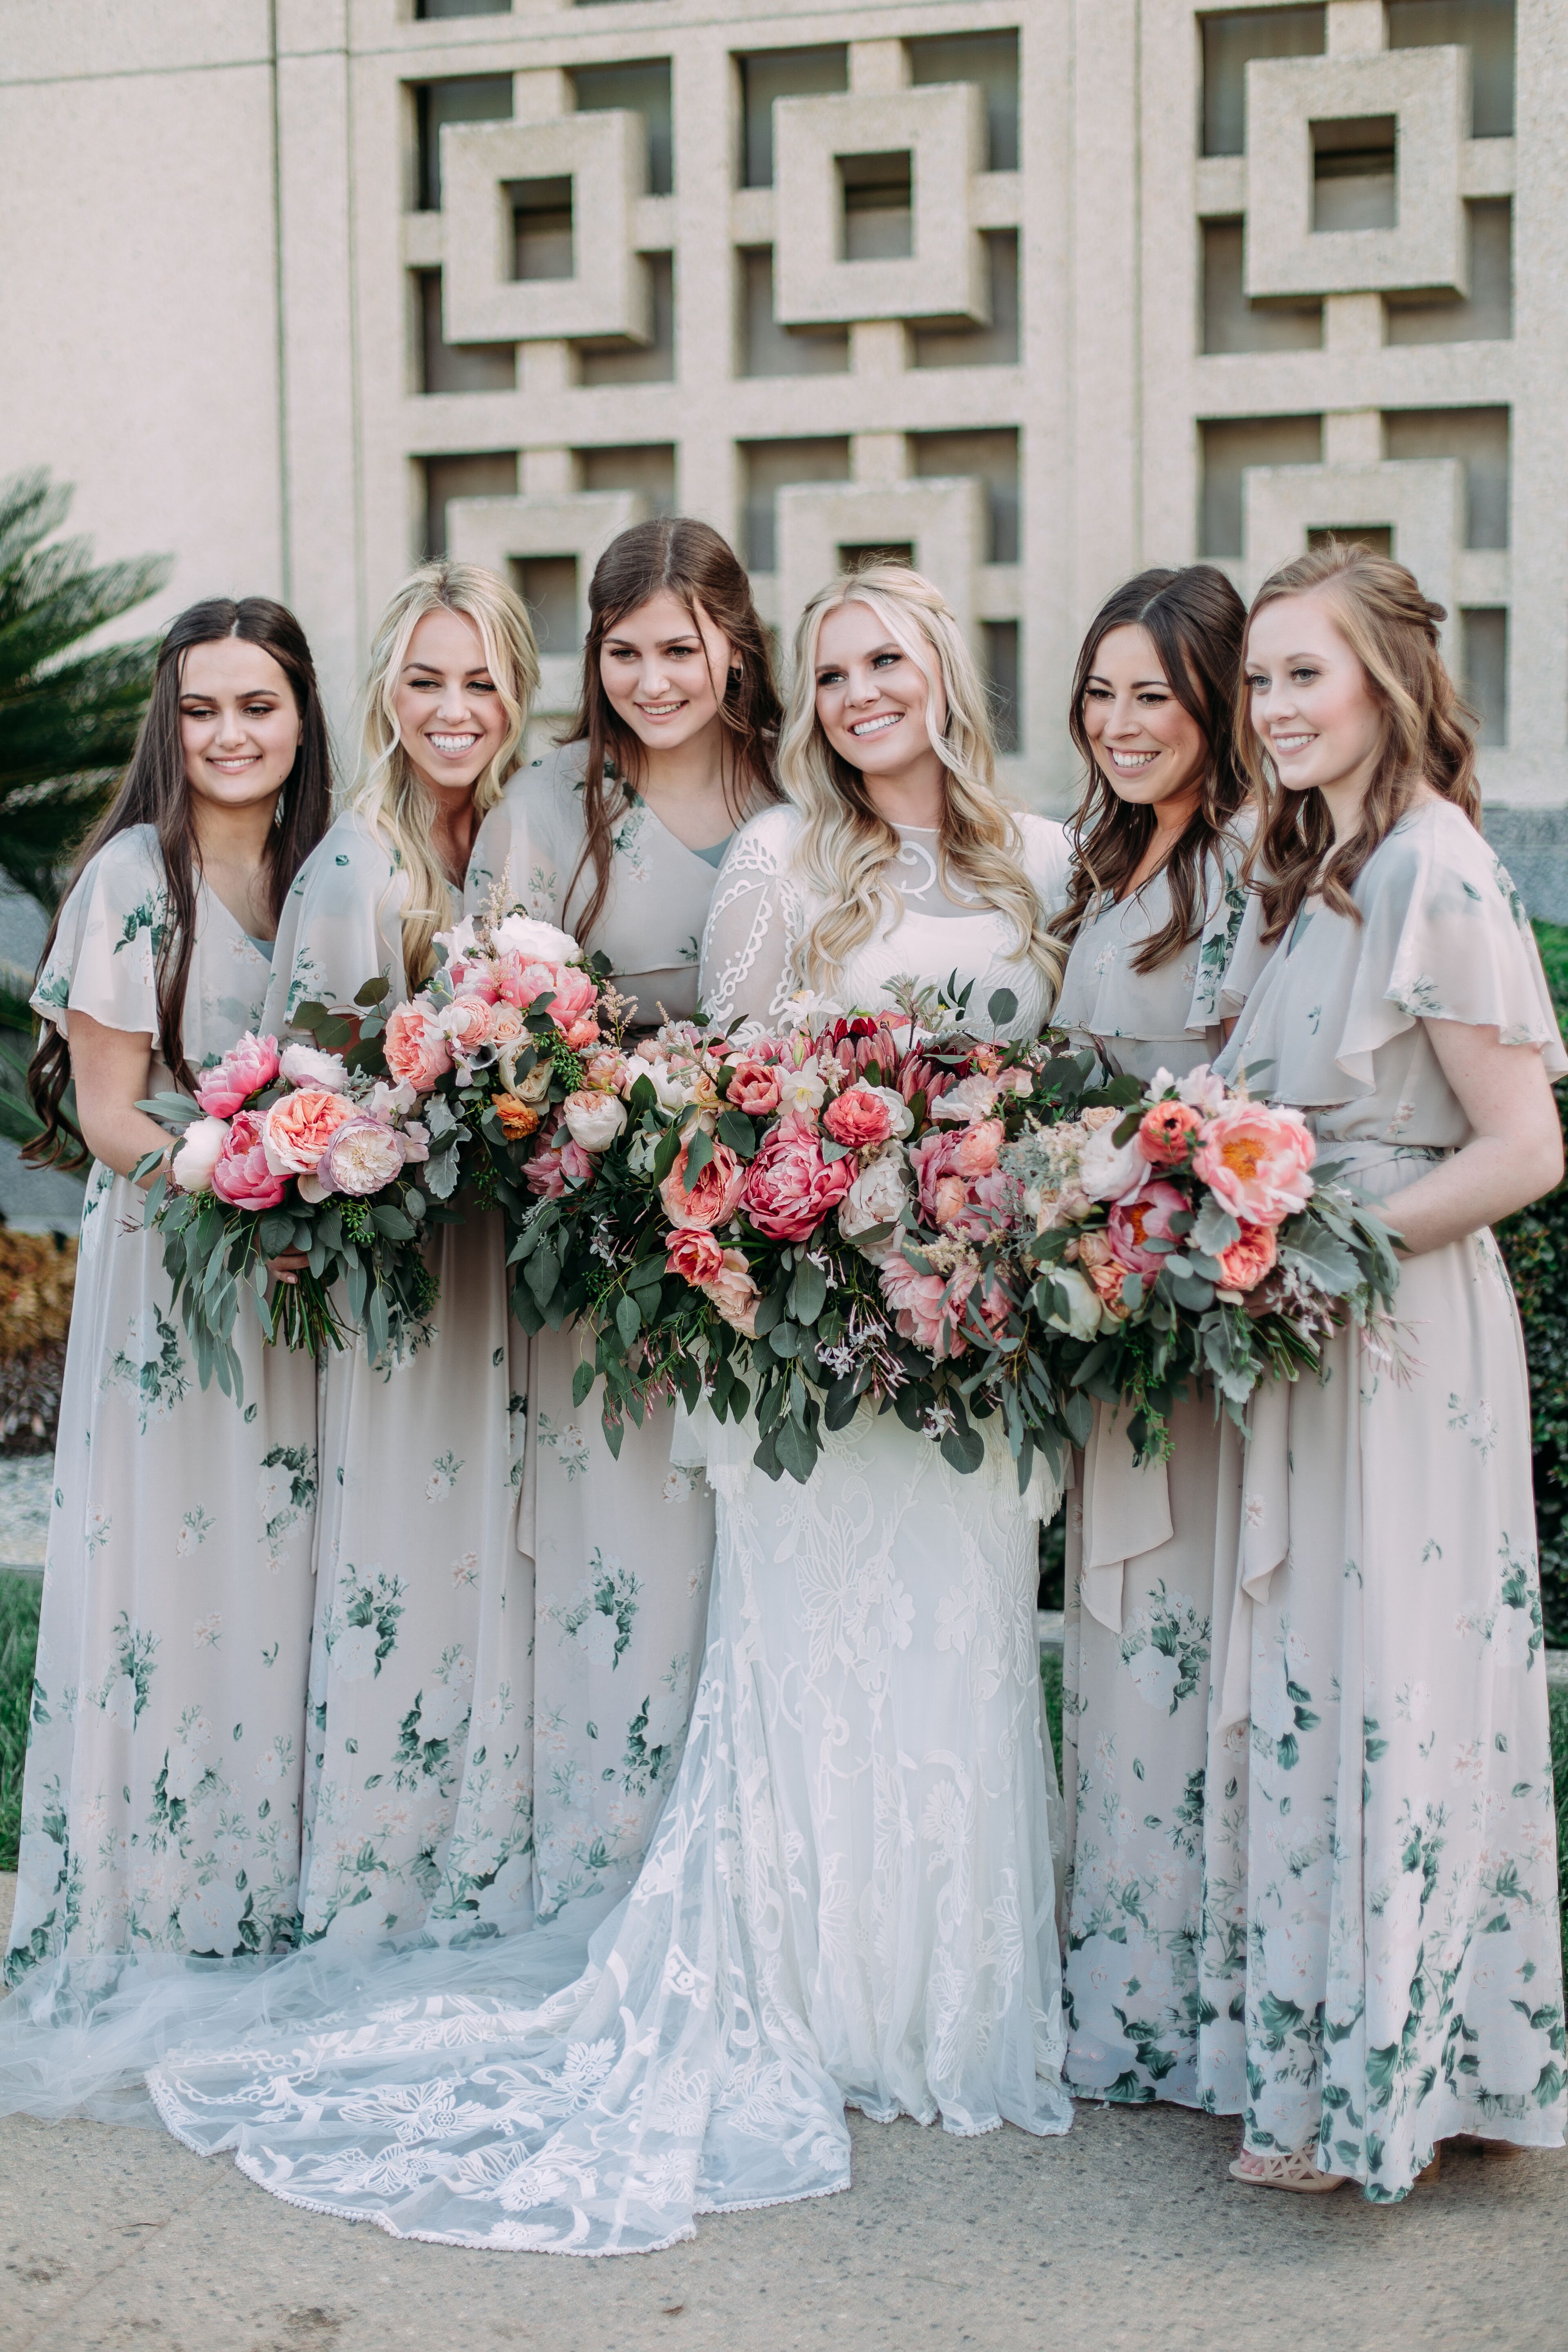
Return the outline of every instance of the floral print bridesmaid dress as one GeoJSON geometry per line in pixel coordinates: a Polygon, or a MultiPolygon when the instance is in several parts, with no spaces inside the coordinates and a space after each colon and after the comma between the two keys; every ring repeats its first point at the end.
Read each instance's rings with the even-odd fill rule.
{"type": "MultiPolygon", "coordinates": [[[[1206,1389],[1179,1399],[1171,1413],[1172,1458],[1136,1470],[1121,1419],[1099,1403],[1079,1483],[1069,1494],[1064,1652],[1063,1788],[1068,1823],[1064,1998],[1068,2033],[1066,2074],[1077,2093],[1121,2101],[1227,2106],[1241,2029],[1208,1999],[1204,1982],[1205,1836],[1218,1848],[1236,1807],[1222,1784],[1205,1795],[1215,1589],[1232,1589],[1223,1555],[1237,1543],[1240,1486],[1240,1439],[1206,1389]]],[[[1073,945],[1055,1019],[1111,1074],[1183,1076],[1220,1051],[1220,991],[1247,903],[1239,871],[1246,840],[1224,836],[1206,863],[1205,919],[1200,936],[1149,973],[1135,969],[1141,948],[1168,922],[1172,900],[1163,871],[1124,899],[1092,902],[1073,945]]]]}
{"type": "MultiPolygon", "coordinates": [[[[1218,1736],[1249,1750],[1243,1927],[1229,1959],[1230,1996],[1245,2016],[1245,2144],[1258,2153],[1307,2151],[1378,2201],[1404,2197],[1441,2137],[1464,2133],[1539,2147],[1562,2145],[1567,2109],[1555,1833],[1524,1351],[1511,1289],[1493,1235],[1486,1229],[1404,1262],[1396,1304],[1404,1361],[1347,1332],[1326,1349],[1326,1377],[1268,1390],[1255,1400],[1246,1464],[1238,1580],[1222,1665],[1218,1736]]],[[[1464,1111],[1446,1081],[1424,1024],[1435,1019],[1495,1027],[1502,1043],[1534,1047],[1553,1080],[1568,1070],[1532,935],[1510,878],[1460,812],[1431,796],[1406,814],[1369,859],[1352,889],[1361,921],[1310,905],[1257,976],[1221,1066],[1233,1072],[1267,1066],[1269,1095],[1309,1112],[1323,1161],[1339,1159],[1398,1225],[1398,1191],[1468,1139],[1464,1111]]],[[[1233,1005],[1258,959],[1257,910],[1247,915],[1227,992],[1233,1005]]]]}
{"type": "MultiPolygon", "coordinates": [[[[199,1381],[140,1190],[97,1161],[87,1184],[64,1382],[22,1814],[19,1880],[5,1974],[38,2019],[72,2014],[114,1990],[127,1957],[172,1954],[229,1957],[287,1949],[296,1936],[305,1687],[311,1607],[311,1539],[316,1492],[314,1364],[264,1343],[258,1319],[244,1311],[235,1334],[244,1382],[243,1406],[199,1381]]],[[[154,830],[138,826],[116,836],[90,861],[68,898],[33,1009],[65,1033],[68,1010],[153,1040],[153,1090],[174,1086],[158,1059],[155,961],[168,919],[164,871],[154,830]]],[[[259,1024],[269,973],[266,946],[248,938],[215,893],[198,885],[196,934],[183,1018],[185,1059],[199,1070],[259,1024]]]]}

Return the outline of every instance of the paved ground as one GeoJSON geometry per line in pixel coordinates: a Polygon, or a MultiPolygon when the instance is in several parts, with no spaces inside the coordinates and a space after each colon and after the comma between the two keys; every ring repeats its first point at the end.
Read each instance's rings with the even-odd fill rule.
{"type": "MultiPolygon", "coordinates": [[[[904,2123],[887,2129],[854,2118],[855,2188],[845,2197],[702,2221],[697,2240],[661,2255],[600,2262],[483,2253],[393,2242],[375,2230],[291,2210],[248,2184],[226,2159],[201,2160],[161,2135],[98,2126],[0,2123],[0,2347],[18,2352],[392,2352],[526,2347],[546,2352],[764,2352],[831,2345],[846,2352],[970,2347],[998,2352],[1404,2352],[1405,2347],[1559,2352],[1568,2340],[1563,2249],[1568,2241],[1568,2156],[1534,2156],[1501,2163],[1449,2154],[1442,2179],[1397,2209],[1369,2208],[1347,2191],[1311,2201],[1247,2191],[1226,2178],[1237,2126],[1170,2109],[1081,2108],[1069,2137],[1038,2142],[1011,2129],[965,2142],[904,2123]]],[[[12,1888],[0,1879],[0,1934],[12,1888]]]]}

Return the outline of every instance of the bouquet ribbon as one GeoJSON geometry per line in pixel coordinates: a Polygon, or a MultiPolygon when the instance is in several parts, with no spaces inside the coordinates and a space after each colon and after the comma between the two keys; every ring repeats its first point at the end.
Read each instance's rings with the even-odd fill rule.
{"type": "Polygon", "coordinates": [[[1156,1454],[1140,1468],[1134,1460],[1126,1418],[1097,1408],[1084,1454],[1082,1555],[1079,1603],[1093,1618],[1113,1633],[1121,1632],[1123,1573],[1126,1562],[1171,1540],[1173,1533],[1166,1463],[1156,1454]]]}

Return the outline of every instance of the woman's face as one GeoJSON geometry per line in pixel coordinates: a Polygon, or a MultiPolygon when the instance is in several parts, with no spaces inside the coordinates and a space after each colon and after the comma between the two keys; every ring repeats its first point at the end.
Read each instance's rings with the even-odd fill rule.
{"type": "Polygon", "coordinates": [[[1341,632],[1331,600],[1321,591],[1270,601],[1254,618],[1248,631],[1246,663],[1250,722],[1275,767],[1283,788],[1294,792],[1332,787],[1370,771],[1382,744],[1384,719],[1361,662],[1341,632]]]}
{"type": "Polygon", "coordinates": [[[663,591],[614,624],[604,635],[598,661],[603,687],[617,717],[651,751],[674,751],[717,722],[731,668],[739,669],[739,656],[699,602],[695,604],[696,625],[681,602],[670,591],[663,591]]]}
{"type": "Polygon", "coordinates": [[[942,735],[948,713],[939,677],[932,685],[922,667],[902,649],[870,606],[856,598],[831,608],[824,618],[818,635],[816,667],[816,711],[829,745],[847,762],[868,778],[895,777],[919,761],[935,759],[931,732],[942,735]]]}
{"type": "Polygon", "coordinates": [[[276,800],[293,766],[302,734],[302,721],[287,673],[266,648],[232,636],[194,646],[184,656],[180,677],[179,721],[185,777],[194,798],[234,812],[276,800]]]}
{"type": "Polygon", "coordinates": [[[1098,768],[1120,800],[1152,807],[1194,793],[1209,751],[1205,731],[1174,696],[1152,637],[1142,625],[1127,625],[1110,629],[1098,646],[1083,696],[1082,720],[1098,768]]]}
{"type": "Polygon", "coordinates": [[[400,740],[416,772],[426,784],[440,792],[471,793],[479,776],[500,751],[508,731],[509,716],[487,662],[479,630],[468,615],[441,607],[423,615],[414,629],[394,690],[393,701],[400,740]]]}

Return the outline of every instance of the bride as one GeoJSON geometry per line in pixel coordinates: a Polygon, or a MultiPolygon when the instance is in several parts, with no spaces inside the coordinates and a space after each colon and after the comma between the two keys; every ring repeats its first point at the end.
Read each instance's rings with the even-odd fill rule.
{"type": "MultiPolygon", "coordinates": [[[[1023,1498],[1003,1444],[969,1477],[952,1471],[931,1441],[865,1407],[801,1488],[752,1467],[756,1432],[690,1425],[688,1454],[706,1460],[720,1506],[706,1654],[684,1761],[634,1890],[593,1934],[580,1974],[569,1922],[463,1951],[405,1953],[264,1979],[244,2029],[167,2055],[147,2084],[165,2124],[194,2148],[234,2148],[246,2173],[288,2201],[445,2242],[595,2254],[652,2250],[693,2233],[693,2215],[826,2194],[850,2185],[846,2105],[975,2134],[1010,2121],[1038,2134],[1068,2129],[1052,1841],[1059,1809],[1043,1726],[1033,1617],[1041,1485],[1023,1498]]],[[[725,858],[704,941],[703,997],[718,1017],[772,1024],[802,988],[876,1010],[900,972],[973,983],[971,1005],[1011,991],[1017,1034],[1035,1034],[1053,1005],[1060,953],[1045,930],[1067,871],[1062,828],[1002,807],[982,683],[939,592],[903,567],[886,566],[834,583],[804,614],[780,763],[788,803],[746,825],[725,858]]]]}

